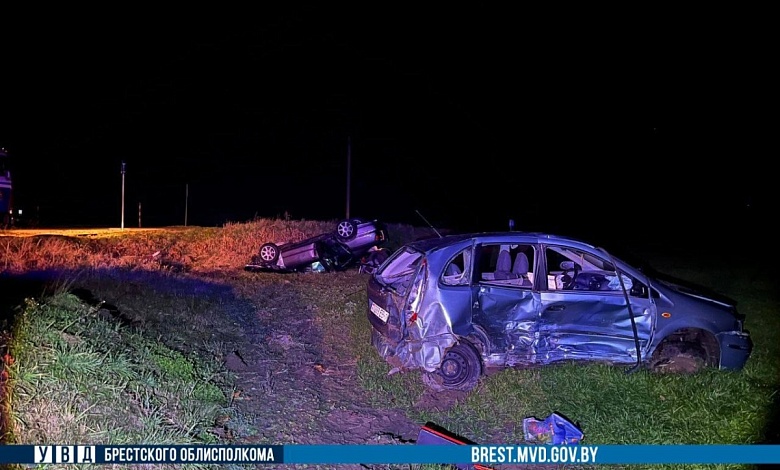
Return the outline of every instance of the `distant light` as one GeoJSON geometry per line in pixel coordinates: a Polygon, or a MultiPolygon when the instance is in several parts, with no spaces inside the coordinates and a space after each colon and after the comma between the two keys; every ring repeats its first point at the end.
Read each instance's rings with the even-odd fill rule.
{"type": "Polygon", "coordinates": [[[22,215],[22,209],[19,209],[18,211],[18,215],[22,215]]]}

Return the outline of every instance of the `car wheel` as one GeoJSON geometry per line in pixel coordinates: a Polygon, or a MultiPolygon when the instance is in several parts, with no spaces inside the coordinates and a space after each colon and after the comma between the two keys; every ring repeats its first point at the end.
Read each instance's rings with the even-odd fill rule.
{"type": "Polygon", "coordinates": [[[352,220],[343,220],[337,224],[336,233],[339,239],[344,240],[350,240],[354,238],[357,234],[357,225],[356,221],[352,220]]]}
{"type": "Polygon", "coordinates": [[[261,246],[259,254],[260,259],[264,262],[269,263],[273,263],[277,261],[279,257],[279,249],[275,244],[271,243],[266,243],[261,246]]]}
{"type": "Polygon", "coordinates": [[[480,358],[476,350],[469,344],[465,342],[461,342],[452,347],[445,355],[440,366],[436,371],[424,374],[424,382],[430,387],[437,391],[448,390],[452,390],[469,391],[475,387],[482,373],[482,367],[480,358]]]}
{"type": "Polygon", "coordinates": [[[649,364],[649,368],[652,372],[661,373],[684,374],[694,374],[708,367],[713,366],[717,363],[717,359],[706,351],[703,344],[691,342],[666,341],[655,351],[649,364]]]}

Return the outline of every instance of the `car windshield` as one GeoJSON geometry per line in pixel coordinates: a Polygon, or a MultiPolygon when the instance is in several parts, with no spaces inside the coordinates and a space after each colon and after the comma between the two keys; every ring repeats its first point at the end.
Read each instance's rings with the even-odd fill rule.
{"type": "Polygon", "coordinates": [[[580,268],[585,271],[614,271],[615,268],[609,263],[594,256],[588,253],[561,246],[548,246],[549,250],[553,251],[565,258],[578,264],[580,268]]]}

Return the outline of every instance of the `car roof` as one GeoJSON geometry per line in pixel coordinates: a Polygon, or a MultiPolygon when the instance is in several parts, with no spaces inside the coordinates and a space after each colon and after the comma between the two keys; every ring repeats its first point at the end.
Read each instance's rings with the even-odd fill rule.
{"type": "Polygon", "coordinates": [[[439,238],[429,238],[412,242],[409,245],[418,250],[423,251],[430,251],[470,239],[480,243],[498,243],[506,241],[530,243],[556,242],[571,245],[596,249],[596,247],[586,242],[570,237],[541,232],[528,232],[513,231],[509,232],[478,232],[459,234],[446,235],[439,238]]]}

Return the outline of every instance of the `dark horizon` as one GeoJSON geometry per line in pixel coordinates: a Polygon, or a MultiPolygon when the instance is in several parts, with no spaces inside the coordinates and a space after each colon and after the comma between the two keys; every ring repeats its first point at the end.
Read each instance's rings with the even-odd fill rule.
{"type": "Polygon", "coordinates": [[[403,12],[384,12],[382,19],[358,20],[361,13],[316,5],[291,12],[269,10],[257,24],[215,23],[208,28],[162,21],[144,28],[94,24],[83,28],[55,25],[41,31],[42,47],[8,49],[6,109],[0,115],[0,145],[11,153],[15,204],[29,221],[37,213],[41,226],[119,226],[121,221],[121,163],[125,161],[125,227],[137,227],[140,202],[142,227],[185,225],[185,203],[188,225],[214,226],[260,218],[332,220],[346,216],[348,151],[351,155],[350,216],[422,225],[418,210],[434,225],[462,230],[505,229],[511,217],[519,229],[569,233],[626,231],[669,236],[671,232],[712,233],[737,230],[731,221],[745,221],[752,227],[777,211],[768,156],[773,130],[753,106],[765,100],[765,70],[758,48],[746,52],[702,51],[694,61],[658,44],[651,50],[596,53],[563,37],[532,47],[514,34],[513,22],[487,9],[456,15],[460,22],[436,22],[436,8],[411,17],[403,12]],[[739,71],[711,74],[710,58],[744,64],[739,71]]]}

